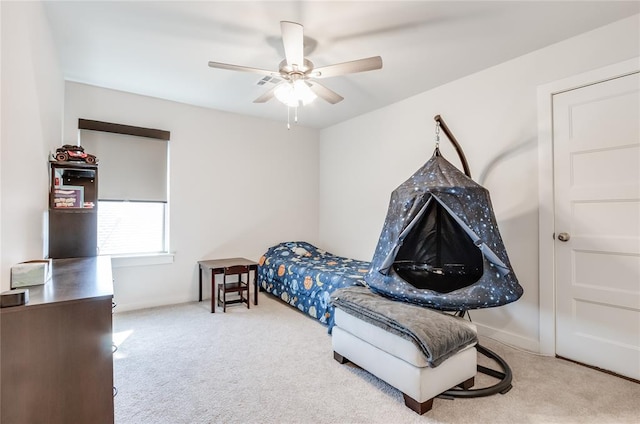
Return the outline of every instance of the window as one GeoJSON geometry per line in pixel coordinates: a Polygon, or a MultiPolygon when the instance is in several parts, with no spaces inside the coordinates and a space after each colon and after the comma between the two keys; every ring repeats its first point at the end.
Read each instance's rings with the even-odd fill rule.
{"type": "Polygon", "coordinates": [[[168,132],[94,121],[80,120],[81,136],[81,143],[86,152],[94,154],[98,159],[98,230],[97,238],[99,254],[124,255],[154,254],[168,252],[168,132]],[[152,135],[144,135],[144,130],[153,131],[152,135]],[[99,129],[92,127],[95,123],[100,124],[99,129]],[[94,131],[83,131],[90,128],[94,131]],[[157,138],[159,133],[162,138],[157,138]]]}
{"type": "Polygon", "coordinates": [[[103,201],[98,201],[98,250],[100,254],[122,254],[161,253],[167,251],[165,232],[166,212],[165,213],[166,203],[162,202],[103,201]]]}

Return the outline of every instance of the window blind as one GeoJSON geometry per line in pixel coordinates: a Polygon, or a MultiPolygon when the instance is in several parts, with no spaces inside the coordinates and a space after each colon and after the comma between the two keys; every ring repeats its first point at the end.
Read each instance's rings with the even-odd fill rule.
{"type": "Polygon", "coordinates": [[[99,200],[156,201],[167,202],[168,159],[168,140],[89,130],[79,130],[81,144],[86,153],[90,153],[98,157],[98,194],[99,200]]]}

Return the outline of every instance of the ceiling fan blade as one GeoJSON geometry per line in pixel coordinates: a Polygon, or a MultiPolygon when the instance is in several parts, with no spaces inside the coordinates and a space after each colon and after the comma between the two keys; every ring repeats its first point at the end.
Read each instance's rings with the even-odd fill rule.
{"type": "Polygon", "coordinates": [[[376,57],[371,57],[343,63],[331,65],[314,69],[309,75],[310,76],[316,78],[327,78],[352,73],[381,69],[383,65],[381,56],[374,56],[376,57]]]}
{"type": "Polygon", "coordinates": [[[332,104],[338,103],[345,99],[335,92],[315,81],[308,81],[307,84],[315,94],[319,97],[332,104]]]}
{"type": "Polygon", "coordinates": [[[272,76],[279,75],[279,72],[271,71],[257,68],[241,66],[209,61],[208,66],[213,68],[230,70],[246,72],[255,73],[259,74],[272,76]]]}
{"type": "Polygon", "coordinates": [[[304,65],[304,45],[303,26],[297,23],[286,21],[281,21],[281,30],[286,62],[288,66],[292,68],[296,65],[300,70],[304,65]]]}
{"type": "Polygon", "coordinates": [[[265,103],[272,99],[275,95],[275,90],[278,86],[276,85],[261,95],[252,102],[255,103],[265,103]]]}

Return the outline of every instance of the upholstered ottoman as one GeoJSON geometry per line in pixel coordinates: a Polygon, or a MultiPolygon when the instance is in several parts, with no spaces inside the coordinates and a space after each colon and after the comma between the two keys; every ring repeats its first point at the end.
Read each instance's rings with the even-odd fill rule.
{"type": "MultiPolygon", "coordinates": [[[[423,414],[432,408],[433,399],[441,393],[457,386],[467,389],[473,386],[477,368],[476,339],[470,341],[468,336],[459,347],[453,346],[451,340],[445,340],[446,347],[439,346],[432,351],[447,352],[438,358],[429,358],[421,347],[404,335],[398,335],[395,329],[390,330],[378,325],[374,318],[378,314],[365,309],[365,315],[353,314],[350,307],[341,306],[335,297],[344,297],[339,289],[332,297],[335,308],[335,325],[332,330],[332,345],[335,359],[341,363],[352,362],[394,387],[403,393],[405,405],[419,414],[423,414]]],[[[475,336],[476,330],[473,324],[453,316],[445,315],[445,331],[450,332],[450,326],[465,326],[463,331],[472,330],[475,336]]],[[[398,302],[388,301],[399,305],[391,306],[401,308],[417,308],[413,305],[406,305],[398,302]]],[[[439,319],[429,320],[425,325],[442,325],[439,319]]],[[[436,343],[433,336],[428,341],[436,343]]],[[[441,315],[438,311],[428,311],[441,315]]],[[[409,312],[421,311],[413,309],[409,312]]]]}

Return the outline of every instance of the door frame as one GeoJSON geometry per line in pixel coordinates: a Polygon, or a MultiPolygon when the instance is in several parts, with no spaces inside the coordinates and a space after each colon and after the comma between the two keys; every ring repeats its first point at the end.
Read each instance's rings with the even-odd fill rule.
{"type": "Polygon", "coordinates": [[[539,86],[537,90],[538,114],[538,183],[539,213],[539,352],[545,355],[556,356],[556,312],[555,251],[555,243],[553,236],[555,231],[554,212],[555,214],[554,195],[553,152],[553,95],[602,82],[610,79],[627,75],[640,71],[640,56],[632,59],[597,69],[539,86]]]}

